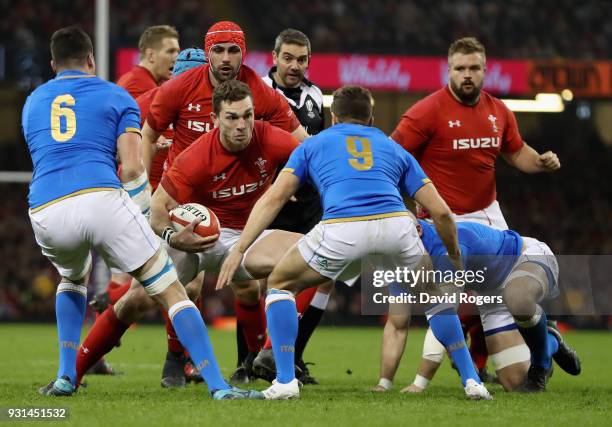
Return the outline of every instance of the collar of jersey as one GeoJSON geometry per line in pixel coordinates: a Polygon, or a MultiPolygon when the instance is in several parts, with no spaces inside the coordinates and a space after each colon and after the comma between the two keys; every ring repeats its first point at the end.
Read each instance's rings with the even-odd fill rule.
{"type": "Polygon", "coordinates": [[[56,77],[58,79],[62,78],[81,77],[94,77],[94,76],[78,70],[64,70],[57,74],[56,77]]]}

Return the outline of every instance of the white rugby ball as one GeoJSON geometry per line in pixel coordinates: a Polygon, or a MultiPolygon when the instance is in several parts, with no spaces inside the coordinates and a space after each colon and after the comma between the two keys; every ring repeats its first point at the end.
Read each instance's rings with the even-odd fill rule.
{"type": "Polygon", "coordinates": [[[208,237],[220,233],[220,224],[218,219],[214,212],[201,204],[195,203],[187,203],[178,206],[170,211],[170,218],[173,228],[177,231],[181,230],[192,222],[197,218],[201,218],[202,220],[196,227],[194,230],[195,233],[203,237],[208,237]]]}

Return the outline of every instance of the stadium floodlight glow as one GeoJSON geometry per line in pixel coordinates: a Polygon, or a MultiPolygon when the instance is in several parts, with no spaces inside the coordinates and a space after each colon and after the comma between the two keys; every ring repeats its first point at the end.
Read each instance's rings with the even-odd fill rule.
{"type": "Polygon", "coordinates": [[[323,95],[323,107],[326,108],[330,108],[333,100],[333,95],[332,95],[326,94],[328,95],[323,95]]]}
{"type": "Polygon", "coordinates": [[[535,100],[517,99],[501,99],[512,112],[532,112],[555,113],[563,112],[565,108],[563,102],[562,98],[559,94],[553,93],[540,93],[535,96],[535,100]]]}
{"type": "Polygon", "coordinates": [[[573,92],[569,89],[564,89],[561,93],[561,98],[562,96],[563,100],[568,102],[572,101],[574,97],[573,92]]]}

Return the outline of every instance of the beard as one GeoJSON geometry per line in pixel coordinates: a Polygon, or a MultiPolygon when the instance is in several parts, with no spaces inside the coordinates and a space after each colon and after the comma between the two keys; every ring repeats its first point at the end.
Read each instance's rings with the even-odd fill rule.
{"type": "Polygon", "coordinates": [[[215,78],[219,83],[223,83],[223,82],[235,79],[239,73],[240,67],[236,68],[238,69],[233,69],[232,73],[226,76],[226,75],[221,74],[217,68],[212,66],[212,64],[211,63],[210,69],[212,73],[215,78]]]}
{"type": "Polygon", "coordinates": [[[461,85],[456,85],[451,79],[450,86],[452,91],[463,103],[467,104],[471,104],[475,103],[478,99],[480,95],[482,84],[478,86],[472,82],[473,89],[470,91],[466,91],[463,86],[463,82],[461,85]]]}

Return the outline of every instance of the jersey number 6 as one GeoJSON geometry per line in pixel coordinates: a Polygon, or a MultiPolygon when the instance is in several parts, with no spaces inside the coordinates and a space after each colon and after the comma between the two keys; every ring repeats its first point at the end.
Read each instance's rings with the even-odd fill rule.
{"type": "Polygon", "coordinates": [[[52,103],[51,108],[51,132],[53,139],[59,142],[64,142],[69,140],[76,134],[76,117],[74,111],[70,107],[75,105],[75,99],[69,94],[57,96],[52,103]],[[65,118],[65,130],[63,133],[61,127],[61,117],[65,118]],[[61,104],[66,104],[66,106],[62,106],[61,104]]]}
{"type": "Polygon", "coordinates": [[[370,140],[366,138],[354,137],[346,137],[346,144],[347,150],[352,157],[348,161],[351,167],[360,171],[370,170],[373,166],[373,157],[370,140]],[[358,147],[358,142],[360,146],[360,150],[358,147]]]}

